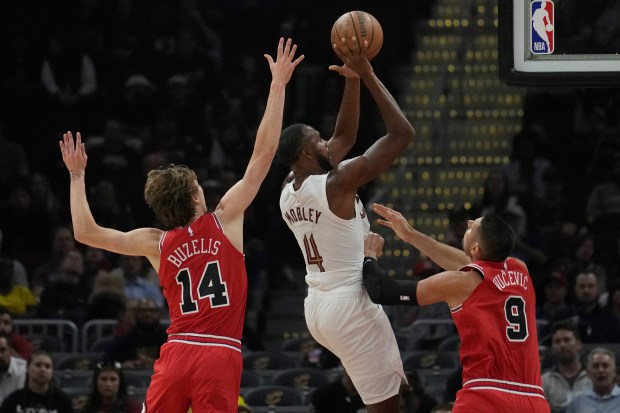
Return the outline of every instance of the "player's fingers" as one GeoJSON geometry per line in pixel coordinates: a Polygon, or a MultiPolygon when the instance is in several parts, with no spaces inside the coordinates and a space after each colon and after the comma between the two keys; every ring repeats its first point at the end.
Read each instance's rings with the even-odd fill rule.
{"type": "Polygon", "coordinates": [[[392,223],[389,221],[388,221],[381,219],[377,219],[377,222],[381,225],[392,228],[392,223]]]}
{"type": "Polygon", "coordinates": [[[277,56],[281,56],[283,52],[284,39],[282,36],[279,40],[278,46],[277,49],[277,56]]]}
{"type": "Polygon", "coordinates": [[[292,62],[295,66],[302,62],[303,61],[305,57],[305,55],[301,54],[303,55],[301,55],[296,59],[292,62]]]}
{"type": "Polygon", "coordinates": [[[291,51],[292,39],[288,38],[290,39],[287,39],[284,49],[284,57],[289,57],[291,51]]]}
{"type": "Polygon", "coordinates": [[[269,55],[268,54],[264,54],[264,56],[268,62],[270,66],[274,64],[273,58],[269,55]]]}

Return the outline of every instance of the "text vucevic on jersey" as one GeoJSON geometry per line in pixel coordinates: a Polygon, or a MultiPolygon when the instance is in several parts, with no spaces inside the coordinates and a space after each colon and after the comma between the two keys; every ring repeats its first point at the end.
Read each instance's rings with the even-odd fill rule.
{"type": "Polygon", "coordinates": [[[529,277],[520,272],[516,271],[506,271],[502,270],[501,272],[493,277],[493,282],[497,287],[498,289],[502,290],[507,287],[515,285],[521,287],[525,290],[527,290],[527,286],[529,282],[529,277]]]}
{"type": "Polygon", "coordinates": [[[197,254],[208,254],[217,255],[221,241],[210,238],[207,244],[204,238],[199,238],[187,243],[187,242],[176,248],[167,258],[167,260],[174,264],[178,268],[189,258],[197,254]]]}

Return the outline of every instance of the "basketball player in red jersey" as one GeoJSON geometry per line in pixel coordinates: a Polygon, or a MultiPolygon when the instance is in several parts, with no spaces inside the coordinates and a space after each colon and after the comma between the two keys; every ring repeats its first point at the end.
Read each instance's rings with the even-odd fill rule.
{"type": "Polygon", "coordinates": [[[202,188],[198,184],[196,174],[188,167],[171,165],[149,172],[144,192],[146,201],[169,231],[146,227],[124,233],[97,225],[91,213],[87,199],[84,179],[87,156],[79,132],[75,144],[71,132],[67,132],[60,143],[63,160],[70,173],[70,201],[75,239],[81,243],[120,254],[147,257],[157,272],[169,307],[170,324],[168,341],[162,347],[146,397],[143,413],[186,413],[191,404],[194,413],[236,412],[242,368],[241,337],[244,320],[247,290],[247,280],[243,251],[243,227],[244,211],[254,199],[271,165],[277,148],[282,126],[286,86],[294,70],[304,56],[295,57],[296,46],[290,41],[279,40],[276,62],[266,54],[272,75],[270,90],[264,115],[258,129],[254,149],[243,178],[227,191],[213,213],[208,213],[202,188]]]}
{"type": "Polygon", "coordinates": [[[515,244],[515,233],[509,225],[495,214],[468,221],[468,228],[463,238],[463,251],[437,241],[413,229],[399,212],[376,203],[372,208],[380,216],[379,223],[390,228],[404,241],[412,245],[442,268],[448,270],[418,282],[392,279],[379,269],[375,258],[383,246],[383,239],[376,234],[370,235],[365,244],[364,284],[373,302],[390,305],[427,305],[443,301],[448,303],[461,340],[460,357],[463,368],[463,388],[458,392],[453,413],[476,412],[546,413],[550,411],[542,387],[535,314],[535,294],[533,284],[525,263],[509,256],[515,244]]]}

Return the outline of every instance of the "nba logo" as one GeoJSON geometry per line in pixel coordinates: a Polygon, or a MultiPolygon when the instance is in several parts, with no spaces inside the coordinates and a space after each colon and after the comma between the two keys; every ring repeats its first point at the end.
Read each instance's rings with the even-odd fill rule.
{"type": "Polygon", "coordinates": [[[532,54],[552,54],[554,50],[554,5],[552,1],[548,0],[536,0],[531,2],[530,11],[530,50],[532,54]]]}

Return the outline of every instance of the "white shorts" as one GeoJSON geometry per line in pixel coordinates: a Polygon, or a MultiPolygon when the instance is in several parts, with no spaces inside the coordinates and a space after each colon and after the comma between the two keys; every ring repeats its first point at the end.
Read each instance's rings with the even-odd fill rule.
{"type": "Polygon", "coordinates": [[[309,288],[308,296],[305,300],[305,317],[310,332],[316,341],[338,356],[365,405],[378,403],[398,394],[402,383],[406,381],[398,346],[388,318],[380,305],[372,303],[363,287],[339,287],[335,291],[327,292],[309,288]]]}

